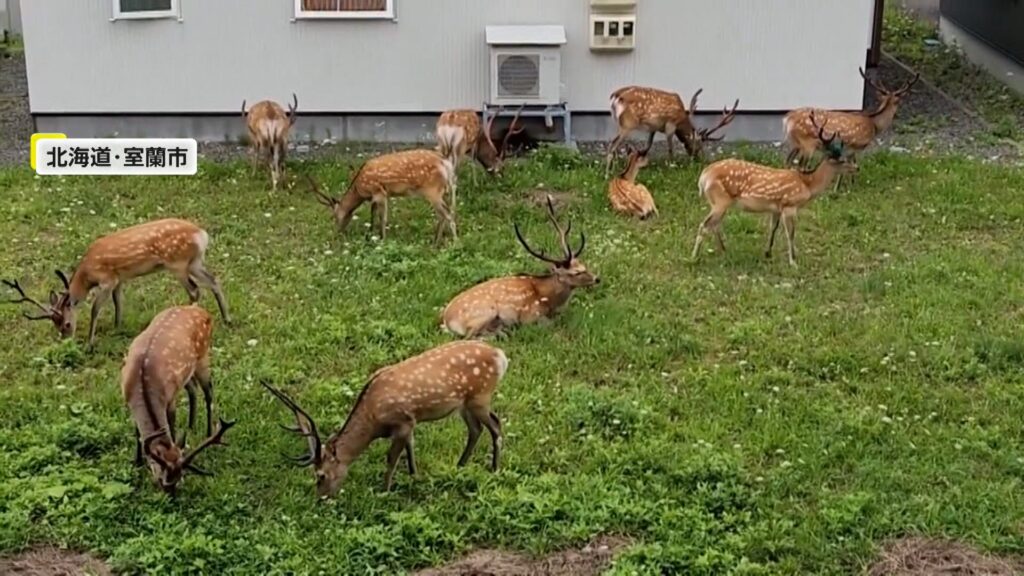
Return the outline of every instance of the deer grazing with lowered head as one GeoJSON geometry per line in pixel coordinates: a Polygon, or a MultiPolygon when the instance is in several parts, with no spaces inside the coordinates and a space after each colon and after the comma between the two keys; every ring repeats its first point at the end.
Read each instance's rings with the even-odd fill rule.
{"type": "Polygon", "coordinates": [[[649,161],[647,154],[641,150],[631,150],[626,168],[620,176],[611,180],[609,184],[609,198],[613,208],[617,212],[644,220],[658,213],[653,197],[645,185],[636,183],[636,178],[639,170],[647,165],[649,161]]]}
{"type": "Polygon", "coordinates": [[[134,339],[125,357],[121,372],[122,394],[134,420],[136,431],[135,465],[141,466],[148,461],[155,482],[166,492],[174,493],[185,472],[210,475],[192,462],[206,448],[220,443],[224,434],[234,423],[219,419],[217,430],[213,431],[213,394],[210,367],[210,348],[212,333],[212,319],[209,313],[197,305],[171,307],[158,314],[144,331],[134,339]],[[188,429],[194,429],[196,407],[195,388],[197,383],[202,390],[206,408],[206,439],[193,449],[185,451],[187,430],[176,436],[176,402],[183,388],[187,391],[189,404],[188,429]]]}
{"type": "MultiPolygon", "coordinates": [[[[503,138],[500,147],[495,144],[493,127],[498,115],[493,115],[483,128],[476,112],[468,109],[450,110],[443,113],[437,122],[436,135],[439,153],[450,160],[457,166],[468,156],[477,160],[489,174],[495,175],[501,172],[507,152],[510,139],[523,132],[524,128],[519,125],[519,119],[523,108],[521,107],[517,112],[503,138]]],[[[455,206],[454,197],[450,202],[450,206],[455,206]]]]}
{"type": "Polygon", "coordinates": [[[199,286],[205,286],[213,292],[225,322],[231,324],[227,304],[218,280],[204,265],[204,256],[209,244],[209,235],[205,230],[188,221],[177,219],[163,219],[130,227],[100,238],[91,244],[73,272],[70,281],[60,269],[55,272],[65,286],[63,293],[50,292],[49,305],[43,305],[27,296],[17,281],[4,281],[5,285],[19,292],[20,298],[10,303],[30,303],[42,312],[37,315],[24,314],[31,320],[51,320],[64,338],[73,337],[76,327],[76,307],[95,289],[90,319],[88,342],[90,347],[95,343],[96,321],[102,307],[108,299],[113,299],[116,327],[122,323],[122,287],[129,280],[165,269],[176,277],[189,294],[190,301],[194,303],[199,299],[199,286]]]}
{"type": "Polygon", "coordinates": [[[344,425],[324,442],[312,417],[284,393],[265,383],[265,387],[293,412],[298,426],[286,429],[307,438],[309,453],[295,459],[301,466],[312,466],[316,480],[316,492],[319,497],[333,497],[338,493],[351,465],[377,438],[391,439],[385,477],[385,490],[390,490],[399,458],[405,451],[410,475],[416,474],[413,431],[418,423],[444,419],[455,411],[459,412],[468,428],[468,440],[458,463],[460,468],[469,462],[483,428],[487,428],[492,440],[491,469],[498,469],[502,440],[500,419],[491,409],[491,402],[500,381],[507,371],[508,359],[502,350],[479,342],[456,342],[440,346],[374,373],[356,400],[344,425]]]}
{"type": "Polygon", "coordinates": [[[429,202],[433,207],[438,219],[435,235],[435,243],[442,241],[446,227],[454,241],[457,237],[456,225],[453,213],[454,207],[449,208],[445,201],[446,192],[450,191],[451,197],[455,197],[456,172],[454,163],[437,152],[429,150],[410,150],[378,156],[368,161],[357,171],[344,195],[339,199],[323,194],[314,180],[309,179],[312,188],[320,203],[330,208],[334,215],[340,234],[346,230],[356,209],[366,202],[371,202],[371,226],[379,219],[380,239],[386,239],[388,216],[389,198],[417,195],[429,202]]]}
{"type": "Polygon", "coordinates": [[[867,77],[863,69],[859,69],[861,76],[876,92],[879,104],[874,111],[852,112],[833,111],[808,108],[802,108],[789,112],[784,118],[785,143],[791,148],[786,162],[791,164],[796,160],[805,165],[822,146],[817,129],[812,120],[812,114],[818,122],[827,123],[830,129],[843,143],[848,154],[855,156],[870,146],[878,135],[889,129],[893,123],[902,99],[907,95],[920,78],[919,73],[902,87],[894,91],[867,77]]]}
{"type": "MultiPolygon", "coordinates": [[[[823,126],[819,126],[817,135],[827,155],[814,170],[778,169],[735,159],[724,160],[712,164],[702,171],[699,181],[699,191],[710,205],[710,211],[698,231],[692,255],[692,259],[697,259],[705,235],[714,232],[721,251],[726,251],[720,225],[728,209],[735,203],[748,212],[771,213],[771,229],[765,257],[770,257],[780,220],[786,231],[789,262],[795,267],[795,229],[797,212],[824,191],[837,175],[855,173],[858,165],[844,154],[844,143],[834,134],[826,139],[823,126]]],[[[814,116],[810,120],[817,126],[814,116]]]]}
{"type": "Polygon", "coordinates": [[[531,248],[520,231],[518,225],[514,226],[517,238],[528,253],[550,265],[549,273],[542,275],[520,275],[489,280],[468,289],[457,296],[445,307],[441,315],[443,328],[452,333],[467,338],[476,338],[502,331],[506,327],[537,322],[554,316],[568,303],[575,289],[600,284],[600,278],[588,270],[579,258],[586,244],[585,236],[581,232],[579,249],[573,250],[568,241],[571,223],[565,229],[559,225],[551,197],[547,198],[548,216],[559,237],[562,253],[561,258],[552,258],[531,248]]]}
{"type": "Polygon", "coordinates": [[[618,147],[635,131],[644,131],[649,134],[644,153],[648,153],[653,144],[655,134],[662,133],[666,135],[670,158],[674,154],[673,139],[678,138],[692,158],[702,158],[704,142],[719,141],[725,137],[717,137],[713,135],[733,121],[739,104],[737,99],[732,110],[723,110],[723,116],[717,125],[710,129],[696,129],[692,122],[696,109],[698,98],[704,89],[699,89],[692,97],[688,110],[678,94],[648,87],[629,86],[615,91],[611,96],[611,111],[618,128],[617,136],[611,141],[607,155],[606,176],[609,172],[618,147]]]}
{"type": "Polygon", "coordinates": [[[245,119],[253,152],[253,167],[266,160],[270,165],[273,189],[276,189],[284,170],[289,133],[297,118],[297,96],[293,93],[293,103],[289,103],[287,112],[279,103],[268,100],[260,101],[247,110],[245,99],[242,104],[242,114],[245,119]]]}

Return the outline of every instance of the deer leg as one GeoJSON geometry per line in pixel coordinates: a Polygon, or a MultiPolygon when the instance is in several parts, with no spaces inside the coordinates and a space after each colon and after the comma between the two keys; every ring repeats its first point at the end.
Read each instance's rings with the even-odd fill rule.
{"type": "Polygon", "coordinates": [[[796,266],[795,251],[795,238],[796,216],[795,212],[784,212],[782,216],[782,222],[786,232],[788,250],[789,262],[792,266],[796,266]]]}
{"type": "Polygon", "coordinates": [[[479,439],[482,429],[482,425],[475,415],[466,408],[463,408],[460,412],[463,419],[466,424],[468,433],[466,446],[458,462],[457,466],[462,467],[466,465],[470,459],[479,439]]]}
{"type": "MultiPolygon", "coordinates": [[[[694,247],[691,258],[695,260],[698,258],[700,249],[704,239],[705,234],[711,231],[715,231],[716,235],[719,233],[717,229],[721,222],[724,213],[714,208],[711,211],[702,223],[698,231],[694,247]]],[[[724,242],[721,246],[724,251],[724,242]]]]}
{"type": "Polygon", "coordinates": [[[115,327],[121,327],[123,318],[122,311],[123,298],[122,291],[122,285],[119,283],[114,289],[112,293],[112,297],[115,315],[115,327]]]}
{"type": "Polygon", "coordinates": [[[391,436],[392,443],[387,455],[387,468],[385,478],[385,491],[390,491],[393,484],[393,477],[401,454],[405,450],[412,432],[413,426],[411,423],[404,423],[394,429],[391,436]]]}
{"type": "Polygon", "coordinates": [[[383,241],[386,237],[388,227],[389,211],[389,204],[388,197],[384,196],[381,207],[380,214],[380,230],[381,240],[383,241]]]}
{"type": "Polygon", "coordinates": [[[455,220],[440,197],[436,201],[432,202],[436,214],[438,219],[438,224],[435,233],[435,244],[440,244],[443,236],[445,225],[447,225],[453,240],[457,240],[457,236],[455,220]]]}
{"type": "Polygon", "coordinates": [[[144,461],[142,451],[142,445],[140,432],[138,428],[139,427],[135,427],[135,449],[134,466],[138,467],[144,465],[144,461]]]}
{"type": "Polygon", "coordinates": [[[94,345],[97,322],[96,322],[103,305],[107,300],[112,298],[112,288],[102,287],[97,293],[94,299],[91,311],[89,328],[88,345],[90,348],[94,345]]]}
{"type": "Polygon", "coordinates": [[[480,423],[489,430],[492,440],[492,456],[491,467],[492,471],[497,471],[499,465],[502,442],[501,424],[498,416],[485,405],[471,405],[469,408],[480,423]]]}
{"type": "Polygon", "coordinates": [[[414,436],[411,432],[406,442],[405,451],[408,468],[409,476],[416,476],[417,471],[414,454],[414,436]]]}
{"type": "Polygon", "coordinates": [[[185,389],[187,394],[188,406],[188,430],[194,431],[196,404],[195,381],[194,379],[190,379],[185,385],[185,389]]]}
{"type": "Polygon", "coordinates": [[[379,215],[379,209],[377,201],[371,201],[370,212],[370,227],[367,235],[372,235],[373,232],[376,226],[377,228],[377,223],[379,215]]]}
{"type": "Polygon", "coordinates": [[[651,131],[648,136],[647,143],[642,153],[646,155],[649,153],[652,148],[655,137],[655,132],[651,131]]]}
{"type": "MultiPolygon", "coordinates": [[[[178,439],[176,435],[176,406],[172,403],[166,408],[166,416],[170,437],[174,443],[178,443],[178,439]]],[[[184,449],[184,445],[179,447],[184,449]]]]}
{"type": "Polygon", "coordinates": [[[190,279],[203,285],[207,288],[212,291],[217,302],[219,310],[226,324],[230,325],[232,323],[229,312],[227,303],[221,286],[216,276],[207,269],[202,261],[197,259],[192,262],[189,269],[190,279]]]}
{"type": "Polygon", "coordinates": [[[198,285],[193,278],[188,268],[174,267],[171,271],[179,281],[188,294],[190,303],[196,303],[200,298],[199,286],[198,285]]]}
{"type": "Polygon", "coordinates": [[[610,174],[611,166],[616,154],[618,148],[627,135],[620,130],[618,134],[609,145],[606,157],[606,170],[605,174],[606,178],[610,174]]]}
{"type": "Polygon", "coordinates": [[[210,437],[213,432],[213,422],[212,418],[214,399],[212,381],[209,364],[209,357],[208,355],[199,361],[195,373],[194,378],[198,383],[203,393],[204,399],[206,418],[206,437],[210,437]]]}
{"type": "Polygon", "coordinates": [[[675,134],[674,130],[667,133],[667,144],[669,156],[670,159],[674,158],[674,142],[675,134]]]}
{"type": "Polygon", "coordinates": [[[765,254],[765,258],[771,258],[774,243],[781,219],[780,213],[773,212],[771,215],[771,220],[769,240],[765,254]]]}

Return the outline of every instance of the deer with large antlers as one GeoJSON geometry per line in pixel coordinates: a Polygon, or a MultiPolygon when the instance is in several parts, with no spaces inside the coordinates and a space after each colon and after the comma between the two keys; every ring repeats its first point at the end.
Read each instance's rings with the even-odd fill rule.
{"type": "Polygon", "coordinates": [[[581,231],[579,247],[574,250],[569,243],[568,236],[571,230],[571,223],[564,228],[558,223],[552,199],[549,195],[547,202],[549,220],[558,234],[562,256],[554,259],[532,248],[523,236],[517,223],[514,227],[517,239],[529,254],[549,265],[549,273],[542,275],[520,275],[489,280],[468,289],[457,296],[444,308],[441,316],[443,328],[452,333],[467,338],[476,338],[502,331],[506,327],[537,322],[554,316],[566,305],[577,288],[589,287],[600,283],[600,278],[588,270],[579,259],[587,240],[581,231]]]}
{"type": "Polygon", "coordinates": [[[445,199],[446,193],[450,191],[451,197],[455,197],[456,172],[454,163],[437,152],[429,150],[410,150],[383,155],[369,160],[357,171],[344,195],[340,198],[335,198],[321,192],[315,181],[309,179],[310,184],[320,203],[332,210],[340,233],[346,230],[356,209],[366,202],[371,202],[371,225],[378,220],[381,240],[386,239],[389,198],[417,195],[428,201],[434,209],[438,220],[435,230],[435,242],[441,242],[446,228],[453,240],[457,238],[455,218],[445,199]]]}
{"type": "Polygon", "coordinates": [[[30,320],[51,320],[63,338],[73,337],[76,327],[76,308],[92,291],[96,290],[91,311],[88,340],[90,347],[95,343],[96,321],[102,306],[109,300],[113,299],[116,327],[122,323],[122,289],[125,282],[161,270],[167,270],[176,277],[188,293],[191,302],[197,302],[200,295],[199,286],[207,287],[213,293],[226,324],[231,322],[225,297],[218,280],[205,266],[204,257],[210,241],[208,232],[190,222],[178,219],[163,219],[130,227],[100,238],[91,244],[75,269],[70,279],[60,270],[55,271],[65,289],[60,293],[50,292],[49,305],[44,305],[27,296],[17,281],[4,281],[4,284],[18,292],[20,299],[9,302],[31,304],[40,310],[40,314],[24,314],[30,320]]]}
{"type": "Polygon", "coordinates": [[[692,122],[698,99],[704,89],[699,89],[693,96],[688,110],[678,94],[648,87],[630,86],[615,91],[611,96],[611,111],[618,128],[617,136],[611,142],[607,155],[606,174],[610,171],[618,147],[635,131],[647,131],[649,136],[644,152],[648,153],[658,132],[666,135],[670,157],[674,154],[673,139],[678,138],[692,158],[702,157],[704,143],[724,139],[713,135],[733,121],[739,104],[737,99],[732,110],[724,109],[723,114],[717,125],[709,129],[697,129],[692,122]]]}
{"type": "MultiPolygon", "coordinates": [[[[436,136],[438,144],[438,152],[458,166],[464,158],[471,157],[477,160],[489,174],[497,174],[501,172],[508,149],[510,139],[523,132],[524,127],[518,125],[523,106],[517,112],[503,138],[500,147],[494,141],[494,124],[498,115],[494,114],[483,128],[476,112],[468,109],[450,110],[443,113],[438,120],[436,128],[436,136]]],[[[451,205],[456,205],[453,199],[451,205]]]]}
{"type": "Polygon", "coordinates": [[[288,104],[287,112],[279,103],[268,100],[258,102],[247,110],[244,99],[241,110],[246,122],[253,153],[253,162],[254,168],[265,159],[270,165],[273,188],[276,189],[284,170],[289,133],[297,118],[298,97],[293,93],[293,102],[288,104]]]}
{"type": "Polygon", "coordinates": [[[813,115],[811,120],[817,128],[817,137],[826,153],[825,159],[812,171],[773,168],[735,159],[724,160],[712,164],[703,171],[699,180],[699,191],[710,205],[710,211],[698,231],[692,255],[697,260],[705,234],[714,233],[721,251],[726,251],[721,230],[721,223],[728,209],[735,203],[748,212],[771,213],[771,229],[765,257],[770,257],[780,222],[785,226],[790,264],[795,266],[795,229],[797,212],[824,191],[837,175],[856,173],[857,167],[853,160],[844,154],[844,142],[835,134],[826,138],[823,125],[819,127],[813,115]]]}
{"type": "Polygon", "coordinates": [[[833,111],[808,108],[802,108],[789,112],[784,118],[785,141],[791,150],[786,162],[791,163],[798,159],[801,164],[809,162],[815,153],[822,148],[822,143],[818,136],[818,131],[812,120],[812,115],[820,122],[828,123],[829,127],[843,142],[847,152],[855,156],[871,145],[879,134],[889,129],[893,123],[902,99],[907,95],[920,78],[919,73],[898,90],[891,90],[882,84],[867,77],[863,69],[859,69],[861,76],[876,92],[879,104],[874,111],[852,112],[833,111]]]}
{"type": "Polygon", "coordinates": [[[647,187],[642,184],[636,183],[636,178],[640,169],[647,165],[649,161],[647,154],[641,150],[631,150],[626,168],[620,176],[611,180],[609,184],[609,199],[614,210],[620,213],[646,220],[653,215],[657,215],[657,209],[653,198],[647,187]]]}
{"type": "Polygon", "coordinates": [[[173,494],[186,471],[206,476],[210,474],[193,463],[196,457],[208,447],[222,443],[223,436],[235,423],[219,419],[217,430],[213,430],[213,395],[210,368],[210,347],[213,323],[210,314],[196,305],[169,308],[157,315],[148,326],[132,343],[125,357],[121,372],[122,394],[134,420],[136,444],[135,465],[141,466],[148,461],[155,482],[166,492],[173,494]],[[195,388],[197,382],[203,393],[206,409],[206,438],[198,446],[186,451],[187,430],[176,436],[176,402],[183,388],[187,391],[189,403],[188,429],[194,429],[196,397],[195,388]]]}
{"type": "Polygon", "coordinates": [[[338,493],[351,465],[377,438],[390,438],[391,445],[387,455],[385,490],[390,490],[399,458],[405,452],[410,475],[416,474],[413,433],[417,423],[441,420],[458,410],[468,428],[468,440],[458,463],[459,468],[466,465],[471,457],[483,428],[489,431],[492,441],[491,469],[498,470],[502,439],[500,419],[491,409],[492,398],[508,367],[508,359],[502,350],[479,342],[456,342],[440,346],[399,363],[379,370],[372,375],[357,399],[341,429],[323,441],[313,418],[283,392],[265,383],[265,387],[293,412],[297,426],[284,428],[307,439],[309,452],[295,460],[302,466],[312,466],[316,480],[316,490],[319,497],[332,497],[338,493]]]}

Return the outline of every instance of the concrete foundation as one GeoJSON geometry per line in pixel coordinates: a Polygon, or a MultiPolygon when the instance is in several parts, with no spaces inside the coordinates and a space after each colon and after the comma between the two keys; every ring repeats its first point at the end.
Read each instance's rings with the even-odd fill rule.
{"type": "MultiPolygon", "coordinates": [[[[76,138],[103,137],[191,137],[203,142],[241,141],[247,134],[243,119],[237,115],[36,115],[36,132],[60,132],[76,138]]],[[[433,144],[437,115],[396,115],[392,116],[344,115],[300,115],[293,132],[293,140],[320,142],[324,140],[393,143],[433,144]]],[[[723,131],[727,141],[746,141],[759,142],[780,140],[782,132],[781,114],[758,114],[738,114],[733,123],[723,131]]],[[[616,127],[609,114],[581,113],[572,116],[572,138],[578,142],[608,141],[616,134],[616,127]]],[[[548,131],[540,118],[527,121],[528,134],[540,140],[561,141],[563,132],[559,121],[548,131]]],[[[697,115],[697,127],[715,124],[718,115],[697,115]]]]}
{"type": "Polygon", "coordinates": [[[1013,60],[945,17],[941,17],[939,24],[941,37],[947,44],[954,44],[963,50],[964,54],[969,60],[985,69],[998,79],[1006,84],[1019,93],[1024,94],[1024,66],[1013,60]]]}

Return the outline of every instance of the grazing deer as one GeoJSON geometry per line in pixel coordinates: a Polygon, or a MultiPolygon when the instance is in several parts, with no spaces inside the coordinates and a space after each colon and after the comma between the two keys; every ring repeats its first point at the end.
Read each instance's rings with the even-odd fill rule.
{"type": "Polygon", "coordinates": [[[496,471],[499,463],[502,440],[500,419],[491,409],[492,398],[509,364],[503,350],[478,342],[457,342],[443,345],[374,373],[358,397],[343,427],[323,443],[313,418],[284,393],[265,383],[265,387],[293,412],[298,427],[285,429],[299,434],[308,440],[309,454],[294,459],[301,466],[312,465],[318,497],[332,497],[339,491],[351,465],[375,439],[390,438],[385,479],[385,490],[390,490],[400,454],[406,452],[409,474],[415,475],[413,430],[418,423],[440,420],[458,410],[468,428],[467,444],[458,462],[460,468],[469,462],[483,428],[487,428],[492,440],[491,468],[496,471]]]}
{"type": "Polygon", "coordinates": [[[588,270],[579,259],[587,241],[581,231],[579,248],[573,252],[567,238],[571,228],[571,222],[564,230],[558,223],[551,197],[547,196],[548,218],[558,234],[563,254],[562,258],[551,258],[531,248],[520,232],[518,225],[514,226],[518,240],[529,254],[549,264],[550,272],[539,276],[520,275],[489,280],[470,288],[454,298],[442,312],[442,325],[447,331],[466,338],[475,338],[499,332],[506,327],[532,323],[552,317],[569,302],[574,289],[600,284],[600,278],[588,270]]]}
{"type": "Polygon", "coordinates": [[[773,168],[735,159],[719,161],[707,167],[699,178],[699,193],[703,195],[712,208],[698,231],[692,255],[692,259],[697,259],[705,234],[714,232],[720,248],[724,253],[725,247],[721,229],[721,223],[728,209],[736,202],[746,211],[771,213],[771,230],[765,257],[770,257],[780,220],[785,227],[790,265],[795,265],[795,229],[797,212],[826,189],[837,174],[854,174],[858,168],[853,160],[845,156],[843,142],[834,134],[827,139],[824,134],[824,126],[819,126],[817,135],[827,155],[814,171],[773,168]]]}
{"type": "MultiPolygon", "coordinates": [[[[523,132],[525,128],[518,125],[522,107],[517,112],[504,136],[500,148],[495,144],[493,126],[498,114],[491,117],[486,126],[482,129],[480,120],[474,110],[450,110],[443,113],[437,122],[436,133],[438,144],[438,152],[458,166],[464,158],[471,156],[477,160],[490,175],[501,173],[511,137],[523,132]]],[[[455,207],[454,197],[449,204],[455,207]]]]}
{"type": "Polygon", "coordinates": [[[645,151],[631,150],[627,166],[623,173],[609,183],[609,198],[613,208],[618,212],[644,220],[658,213],[652,196],[644,184],[637,184],[635,180],[640,169],[648,165],[649,160],[645,151]]]}
{"type": "Polygon", "coordinates": [[[132,343],[125,357],[121,372],[122,393],[136,426],[136,443],[135,464],[140,467],[147,460],[154,479],[164,492],[173,493],[186,470],[205,476],[211,474],[193,464],[194,459],[209,446],[220,444],[224,433],[235,424],[220,419],[216,433],[212,429],[213,398],[209,356],[212,331],[212,318],[208,312],[196,305],[169,308],[158,314],[149,325],[132,343]],[[185,452],[186,430],[178,438],[175,433],[176,403],[182,389],[187,391],[189,403],[188,429],[194,429],[196,382],[202,389],[206,407],[206,439],[193,449],[185,452]]]}
{"type": "Polygon", "coordinates": [[[902,99],[920,79],[919,73],[900,89],[893,91],[867,77],[863,69],[859,69],[860,74],[876,91],[880,106],[873,111],[855,112],[845,112],[802,108],[789,112],[784,118],[785,141],[791,150],[786,162],[791,164],[798,159],[802,165],[807,163],[822,146],[817,130],[812,119],[812,115],[819,121],[826,123],[843,142],[847,152],[855,156],[871,145],[879,134],[889,129],[892,125],[902,99]]]}
{"type": "Polygon", "coordinates": [[[712,137],[715,133],[732,122],[739,104],[738,99],[731,111],[723,110],[723,116],[718,125],[710,129],[696,129],[692,122],[698,99],[703,90],[699,89],[692,97],[689,109],[685,107],[679,94],[647,87],[629,86],[615,91],[611,96],[611,112],[618,126],[618,134],[610,144],[607,156],[606,176],[609,172],[618,147],[632,133],[639,130],[646,131],[649,135],[644,153],[650,152],[656,133],[665,133],[670,157],[674,155],[673,138],[678,138],[692,158],[700,158],[703,153],[703,143],[710,141],[719,141],[724,137],[712,137]]]}
{"type": "Polygon", "coordinates": [[[455,218],[445,201],[445,192],[450,190],[452,199],[455,195],[456,175],[454,163],[436,152],[428,150],[410,150],[383,155],[369,160],[357,171],[346,192],[339,200],[321,192],[315,181],[309,179],[312,188],[320,203],[331,209],[335,217],[340,233],[344,233],[351,220],[354,211],[365,202],[371,202],[371,225],[379,218],[381,240],[386,238],[388,215],[388,202],[390,198],[417,195],[428,201],[434,208],[438,221],[435,231],[435,242],[440,242],[446,226],[452,238],[457,239],[455,218]]]}
{"type": "Polygon", "coordinates": [[[297,96],[293,93],[293,103],[288,104],[287,112],[278,103],[268,100],[260,101],[247,110],[245,99],[242,104],[242,114],[245,118],[253,151],[253,161],[254,169],[267,155],[270,164],[273,189],[276,189],[284,169],[289,133],[297,118],[297,96]]]}
{"type": "Polygon", "coordinates": [[[76,327],[76,306],[87,298],[91,290],[98,289],[93,301],[90,319],[88,343],[91,347],[95,343],[96,321],[102,307],[108,299],[113,299],[116,327],[122,323],[122,286],[129,280],[165,269],[174,275],[187,291],[191,302],[199,300],[199,286],[205,286],[213,292],[224,321],[230,325],[230,318],[225,298],[218,280],[204,265],[204,256],[209,244],[209,233],[189,221],[177,219],[163,219],[130,227],[100,238],[91,244],[75,269],[70,280],[59,269],[55,272],[63,283],[64,291],[59,295],[51,291],[48,307],[28,297],[16,281],[4,281],[5,285],[17,291],[22,298],[10,302],[31,304],[42,310],[42,315],[24,315],[31,320],[51,320],[64,338],[73,337],[76,327]]]}

